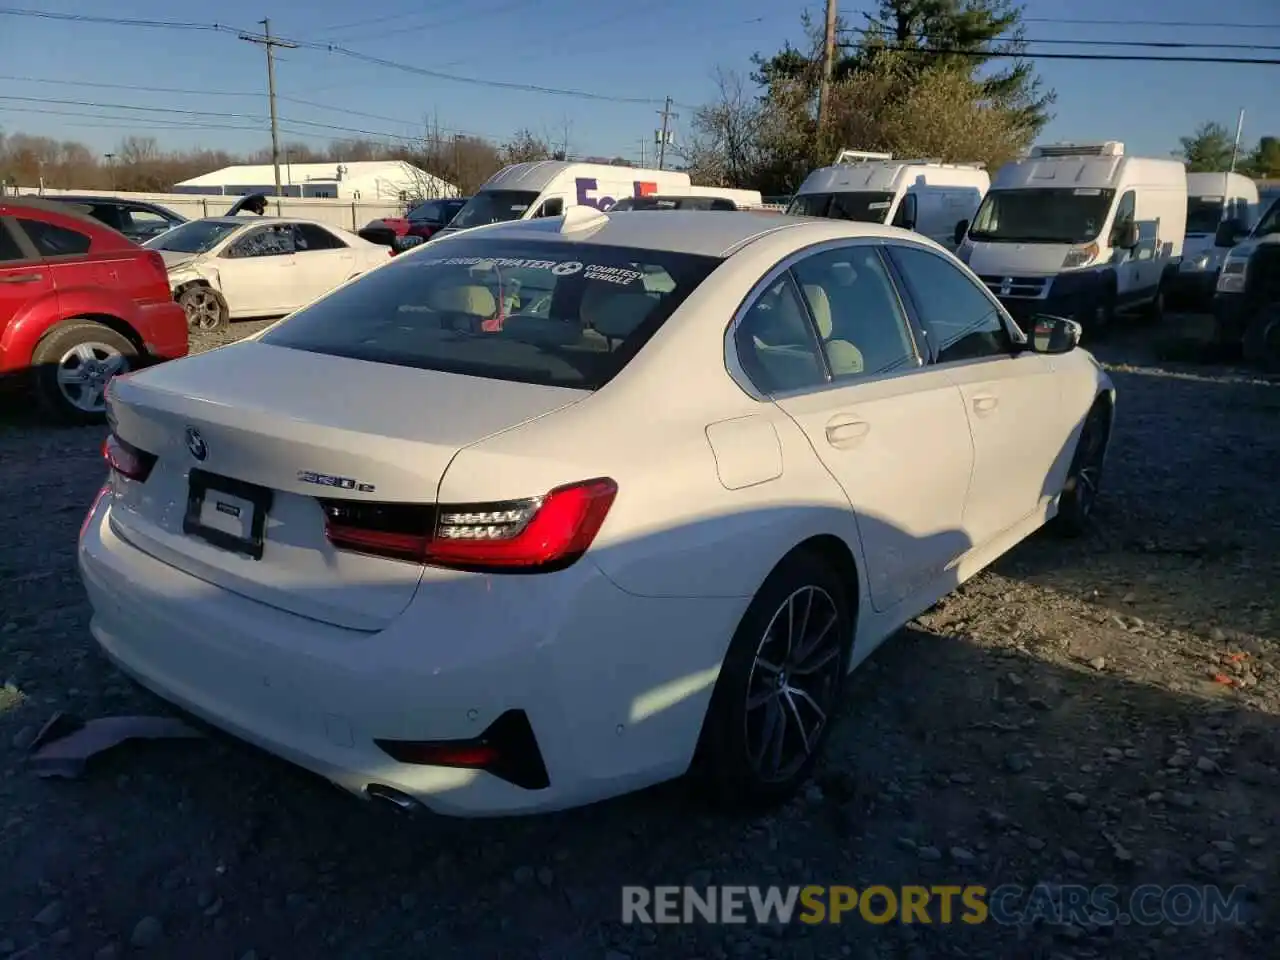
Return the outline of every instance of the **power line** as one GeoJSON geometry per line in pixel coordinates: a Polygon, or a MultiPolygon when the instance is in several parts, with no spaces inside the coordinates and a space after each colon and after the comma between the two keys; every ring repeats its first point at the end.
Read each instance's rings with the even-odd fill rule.
{"type": "MultiPolygon", "coordinates": [[[[663,105],[663,99],[615,96],[568,88],[547,87],[539,85],[462,76],[396,62],[357,51],[336,44],[278,38],[294,44],[300,48],[332,53],[358,61],[444,81],[501,89],[574,98],[591,101],[641,105],[663,105]]],[[[31,10],[0,7],[0,15],[34,17],[74,22],[108,24],[121,26],[213,31],[238,35],[247,32],[224,24],[204,24],[188,21],[148,20],[74,14],[57,14],[31,10]]]]}
{"type": "MultiPolygon", "coordinates": [[[[76,87],[91,87],[97,89],[200,96],[212,96],[262,99],[267,96],[265,92],[205,90],[125,84],[95,81],[77,81],[53,78],[0,75],[0,81],[47,84],[76,87]]],[[[278,100],[350,116],[371,119],[413,127],[423,122],[350,109],[307,99],[280,94],[278,100]]],[[[442,132],[459,134],[487,139],[502,139],[495,135],[457,128],[432,126],[442,132]]],[[[47,102],[59,102],[48,98],[29,98],[34,101],[47,102]]],[[[168,108],[147,108],[152,109],[172,109],[168,108]]],[[[360,132],[352,128],[350,132],[360,132]]],[[[286,122],[305,122],[295,120],[286,122]]]]}
{"type": "MultiPolygon", "coordinates": [[[[991,41],[1013,44],[1026,44],[1110,47],[1134,47],[1195,50],[1200,49],[1220,49],[1266,51],[1280,51],[1280,45],[1139,40],[1101,40],[1079,39],[1036,39],[1016,37],[999,37],[991,41]]],[[[890,33],[882,30],[858,28],[846,28],[841,32],[859,34],[870,40],[895,38],[890,33]]],[[[929,40],[928,35],[917,34],[908,39],[929,40]]]]}
{"type": "Polygon", "coordinates": [[[1038,17],[1019,17],[1020,22],[1031,23],[1062,24],[1093,26],[1118,26],[1128,28],[1139,26],[1203,29],[1262,30],[1280,30],[1280,23],[1240,23],[1140,20],[1087,19],[1054,18],[1038,17]]]}
{"type": "MultiPolygon", "coordinates": [[[[340,38],[346,43],[380,40],[392,36],[398,36],[408,33],[417,33],[441,27],[449,28],[461,23],[467,23],[502,14],[527,5],[526,0],[511,0],[498,5],[459,16],[455,15],[440,19],[436,14],[430,14],[425,23],[403,23],[391,32],[385,29],[371,33],[350,35],[346,34],[340,38]]],[[[335,33],[334,28],[318,32],[322,37],[335,33]]],[[[375,23],[384,22],[386,18],[382,18],[364,22],[366,26],[375,23]]],[[[422,12],[409,15],[404,13],[398,16],[422,17],[422,12]]],[[[350,24],[347,26],[358,26],[362,24],[350,24]]]]}
{"type": "MultiPolygon", "coordinates": [[[[1132,54],[1049,53],[1045,52],[976,51],[951,48],[894,46],[887,45],[874,48],[882,51],[939,56],[956,56],[977,59],[1019,59],[1042,60],[1091,61],[1190,63],[1245,65],[1280,65],[1280,59],[1194,56],[1176,56],[1132,54]]],[[[844,43],[840,45],[845,48],[860,48],[859,44],[844,43]]]]}
{"type": "Polygon", "coordinates": [[[164,29],[219,32],[238,32],[238,29],[225,24],[151,19],[113,17],[79,14],[62,13],[16,8],[0,7],[0,16],[26,17],[67,22],[164,29]]]}

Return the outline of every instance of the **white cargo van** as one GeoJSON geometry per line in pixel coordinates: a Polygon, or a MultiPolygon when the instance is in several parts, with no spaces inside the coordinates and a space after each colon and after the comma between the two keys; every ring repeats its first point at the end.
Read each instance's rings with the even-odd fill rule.
{"type": "Polygon", "coordinates": [[[686,194],[690,188],[690,178],[684,173],[598,164],[549,160],[512,164],[495,173],[477,192],[438,236],[495,222],[559,216],[572,206],[588,206],[603,211],[609,210],[619,199],[657,194],[686,194]]]}
{"type": "Polygon", "coordinates": [[[640,197],[626,197],[617,201],[610,212],[622,212],[635,209],[658,210],[687,209],[728,211],[739,210],[759,210],[763,208],[763,199],[758,191],[713,187],[689,186],[678,196],[658,193],[640,197]]]}
{"type": "Polygon", "coordinates": [[[894,160],[891,154],[841,150],[834,165],[810,172],[786,210],[789,215],[813,216],[890,224],[915,231],[953,248],[959,222],[971,220],[990,184],[990,176],[981,164],[942,163],[936,160],[894,160]]]}
{"type": "Polygon", "coordinates": [[[986,283],[1018,321],[1036,314],[1054,314],[1076,318],[1095,336],[1105,330],[1119,309],[1143,308],[1154,319],[1162,313],[1165,293],[1182,253],[1187,215],[1187,184],[1185,168],[1180,161],[1127,156],[1122,142],[1041,145],[1034,147],[1027,158],[1008,163],[1000,169],[956,254],[986,283]]]}
{"type": "Polygon", "coordinates": [[[1187,173],[1188,210],[1185,242],[1179,269],[1170,292],[1196,304],[1203,304],[1212,296],[1223,261],[1230,248],[1215,245],[1219,226],[1229,222],[1237,235],[1244,235],[1251,231],[1260,213],[1258,184],[1240,173],[1187,173]]]}

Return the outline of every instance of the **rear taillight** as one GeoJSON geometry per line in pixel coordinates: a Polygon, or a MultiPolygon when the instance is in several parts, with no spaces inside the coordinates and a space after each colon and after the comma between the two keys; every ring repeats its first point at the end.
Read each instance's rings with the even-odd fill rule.
{"type": "Polygon", "coordinates": [[[168,271],[167,266],[161,254],[155,251],[149,250],[145,252],[145,258],[150,265],[154,268],[167,285],[168,282],[168,271]]]}
{"type": "Polygon", "coordinates": [[[568,568],[587,551],[601,527],[617,494],[617,484],[607,477],[560,487],[541,497],[495,503],[448,505],[373,504],[350,500],[322,500],[328,540],[338,549],[462,570],[521,572],[544,572],[568,568]]]}
{"type": "Polygon", "coordinates": [[[133,446],[120,438],[112,432],[103,443],[103,456],[112,471],[131,480],[145,483],[157,460],[156,456],[133,446]]]}

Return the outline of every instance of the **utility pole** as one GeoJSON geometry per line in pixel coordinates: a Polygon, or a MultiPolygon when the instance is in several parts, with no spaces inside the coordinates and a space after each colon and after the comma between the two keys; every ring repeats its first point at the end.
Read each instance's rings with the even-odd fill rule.
{"type": "Polygon", "coordinates": [[[266,52],[271,126],[272,150],[276,197],[281,196],[280,153],[274,67],[274,51],[276,47],[291,49],[297,48],[297,44],[273,38],[270,33],[270,22],[268,18],[260,21],[264,28],[262,35],[242,34],[238,38],[264,47],[266,52]]]}
{"type": "Polygon", "coordinates": [[[111,189],[114,194],[116,188],[116,174],[114,162],[115,154],[113,153],[107,153],[103,155],[108,162],[111,180],[111,189]]]}
{"type": "Polygon", "coordinates": [[[1245,111],[1242,108],[1239,113],[1232,154],[1230,168],[1230,172],[1235,173],[1242,136],[1245,111]]]}
{"type": "Polygon", "coordinates": [[[639,141],[640,151],[640,167],[643,168],[646,166],[647,148],[647,139],[642,137],[639,141]]]}
{"type": "Polygon", "coordinates": [[[662,123],[659,140],[658,170],[665,170],[665,158],[667,146],[670,138],[669,125],[669,120],[678,118],[679,114],[674,114],[671,110],[672,100],[669,96],[665,98],[664,108],[660,112],[662,123]]]}
{"type": "Polygon", "coordinates": [[[830,106],[830,88],[834,63],[837,20],[837,0],[826,0],[826,18],[818,110],[818,131],[820,143],[825,130],[830,106]]]}

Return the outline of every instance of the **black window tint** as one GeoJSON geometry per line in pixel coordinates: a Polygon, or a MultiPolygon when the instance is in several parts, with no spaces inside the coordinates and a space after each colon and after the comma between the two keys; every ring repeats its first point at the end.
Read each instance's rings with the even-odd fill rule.
{"type": "Polygon", "coordinates": [[[19,218],[17,222],[25,232],[42,256],[50,257],[85,254],[90,250],[91,238],[83,233],[40,221],[19,218]]]}
{"type": "Polygon", "coordinates": [[[884,264],[874,247],[860,246],[829,251],[806,258],[795,266],[794,270],[817,327],[832,375],[837,378],[880,375],[916,363],[916,353],[906,320],[884,264]]]}
{"type": "Polygon", "coordinates": [[[273,225],[254,229],[231,245],[230,251],[231,257],[258,257],[288,255],[294,253],[294,234],[290,225],[273,225]]]}
{"type": "Polygon", "coordinates": [[[0,263],[25,260],[26,256],[4,223],[0,221],[0,263]]]}
{"type": "Polygon", "coordinates": [[[915,194],[908,193],[901,201],[895,214],[893,225],[900,228],[909,229],[914,229],[917,219],[917,198],[915,194]]]}
{"type": "Polygon", "coordinates": [[[892,258],[904,276],[908,292],[935,347],[939,363],[1007,355],[1013,351],[1013,342],[997,309],[987,295],[957,267],[940,255],[920,247],[894,246],[888,248],[892,258]]]}
{"type": "Polygon", "coordinates": [[[563,211],[563,200],[560,198],[552,198],[545,201],[535,216],[540,217],[556,217],[562,215],[563,211]]]}
{"type": "Polygon", "coordinates": [[[552,242],[472,239],[448,241],[395,260],[305,308],[263,337],[263,343],[381,363],[520,382],[598,389],[620,371],[693,290],[716,268],[720,259],[654,250],[552,242]]]}
{"type": "Polygon", "coordinates": [[[735,334],[735,344],[740,364],[756,387],[766,394],[780,393],[819,385],[826,382],[827,376],[810,321],[791,275],[784,275],[754,301],[742,319],[735,334]]]}
{"type": "Polygon", "coordinates": [[[346,245],[330,232],[321,227],[311,224],[295,224],[295,240],[296,248],[299,252],[335,249],[344,249],[346,245]]]}

